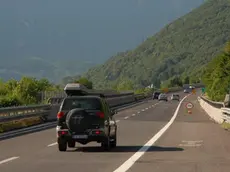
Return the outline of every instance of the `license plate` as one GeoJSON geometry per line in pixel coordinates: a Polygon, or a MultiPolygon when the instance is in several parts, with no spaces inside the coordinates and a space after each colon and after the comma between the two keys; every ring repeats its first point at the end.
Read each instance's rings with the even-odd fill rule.
{"type": "Polygon", "coordinates": [[[86,135],[75,135],[73,136],[72,137],[72,138],[77,139],[87,139],[89,137],[86,135]]]}

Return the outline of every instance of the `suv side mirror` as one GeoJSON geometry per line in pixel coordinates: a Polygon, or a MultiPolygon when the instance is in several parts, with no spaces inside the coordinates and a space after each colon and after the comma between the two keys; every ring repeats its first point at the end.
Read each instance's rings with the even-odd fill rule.
{"type": "Polygon", "coordinates": [[[111,114],[112,116],[118,113],[117,112],[116,110],[115,110],[111,110],[111,114]]]}

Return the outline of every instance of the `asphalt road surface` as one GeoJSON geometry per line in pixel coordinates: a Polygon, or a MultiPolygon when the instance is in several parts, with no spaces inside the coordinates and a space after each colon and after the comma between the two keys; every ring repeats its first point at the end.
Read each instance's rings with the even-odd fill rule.
{"type": "MultiPolygon", "coordinates": [[[[190,95],[181,102],[175,101],[163,102],[165,101],[150,100],[145,103],[129,109],[119,112],[115,117],[118,123],[118,146],[109,152],[103,152],[98,143],[91,143],[85,146],[79,145],[74,149],[70,149],[66,152],[59,152],[57,147],[55,129],[51,129],[18,137],[6,140],[0,141],[0,172],[59,172],[68,171],[91,172],[141,172],[216,172],[226,172],[230,171],[230,134],[218,125],[212,122],[201,108],[197,100],[197,95],[190,95]],[[194,107],[192,110],[192,114],[188,114],[186,110],[185,105],[188,101],[193,103],[194,107]]],[[[186,94],[180,92],[182,99],[186,94]]]]}

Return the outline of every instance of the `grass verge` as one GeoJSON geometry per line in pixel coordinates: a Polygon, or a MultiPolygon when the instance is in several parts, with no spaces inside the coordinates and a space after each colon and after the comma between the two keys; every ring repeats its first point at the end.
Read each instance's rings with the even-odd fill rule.
{"type": "Polygon", "coordinates": [[[11,131],[15,129],[18,129],[27,127],[32,126],[34,125],[43,123],[42,119],[39,117],[33,117],[24,119],[18,120],[16,120],[8,122],[0,123],[0,133],[6,132],[7,131],[11,131]]]}
{"type": "Polygon", "coordinates": [[[223,122],[221,125],[221,127],[225,129],[225,130],[229,130],[230,128],[230,123],[223,122]]]}

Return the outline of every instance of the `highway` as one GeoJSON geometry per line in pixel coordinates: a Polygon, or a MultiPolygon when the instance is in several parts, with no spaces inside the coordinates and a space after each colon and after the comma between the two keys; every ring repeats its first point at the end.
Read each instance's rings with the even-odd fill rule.
{"type": "MultiPolygon", "coordinates": [[[[197,100],[197,95],[190,95],[182,100],[180,104],[178,101],[168,101],[168,102],[153,100],[146,101],[145,103],[125,110],[118,113],[115,117],[118,124],[118,146],[109,152],[102,152],[99,144],[93,143],[84,146],[80,145],[73,149],[70,149],[66,152],[59,152],[56,143],[56,135],[55,128],[0,141],[0,172],[58,172],[69,171],[92,172],[141,172],[201,172],[227,172],[230,168],[230,134],[218,125],[212,122],[201,108],[197,100]],[[186,113],[185,105],[188,101],[193,103],[194,107],[191,114],[186,113]]],[[[188,94],[180,93],[181,99],[188,94]]]]}

